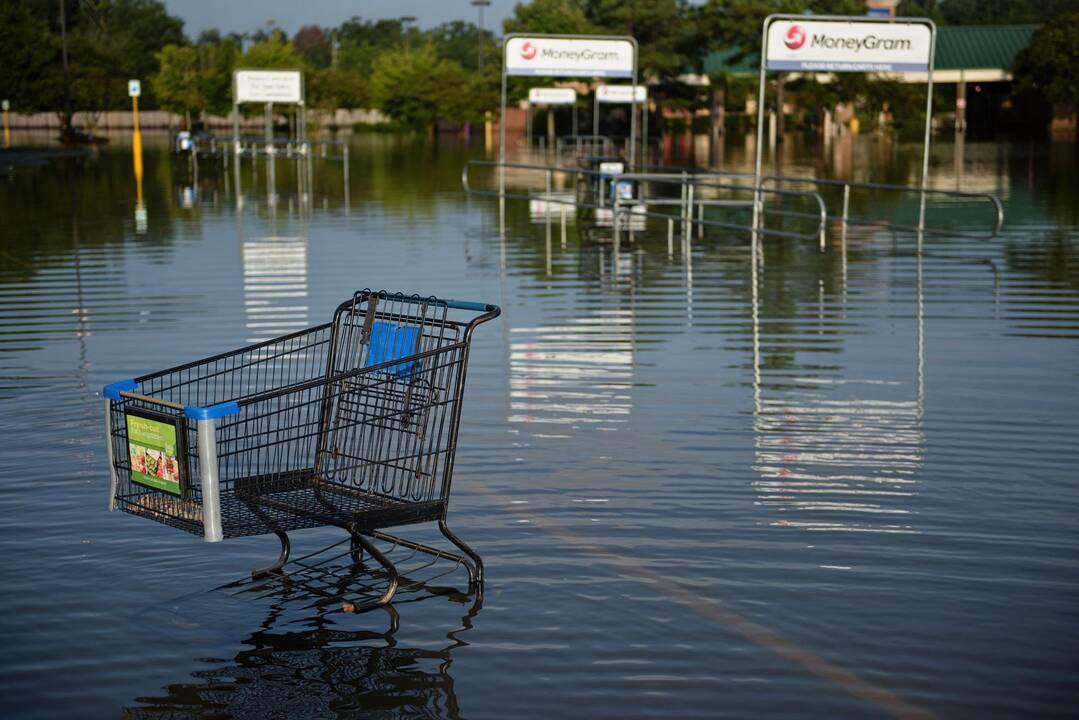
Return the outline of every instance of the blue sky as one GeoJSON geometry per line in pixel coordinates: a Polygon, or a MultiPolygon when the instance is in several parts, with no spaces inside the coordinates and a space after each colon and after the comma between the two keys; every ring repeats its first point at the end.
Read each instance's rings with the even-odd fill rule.
{"type": "MultiPolygon", "coordinates": [[[[242,2],[231,0],[164,0],[169,12],[185,20],[185,32],[193,38],[206,29],[217,28],[225,32],[249,32],[265,27],[269,20],[291,34],[304,25],[336,26],[355,14],[369,20],[415,15],[419,27],[426,29],[447,21],[462,19],[476,22],[477,12],[468,0],[362,0],[249,0],[242,2]]],[[[484,10],[484,27],[500,32],[502,20],[512,12],[517,0],[492,0],[491,5],[484,10]]]]}

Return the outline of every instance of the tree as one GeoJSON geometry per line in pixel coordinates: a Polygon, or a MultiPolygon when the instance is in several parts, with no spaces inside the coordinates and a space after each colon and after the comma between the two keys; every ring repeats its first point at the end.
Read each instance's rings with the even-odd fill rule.
{"type": "Polygon", "coordinates": [[[521,32],[561,34],[587,34],[594,31],[584,11],[582,4],[576,0],[534,0],[528,3],[521,2],[515,6],[513,15],[504,19],[503,26],[506,33],[521,32]]]}
{"type": "Polygon", "coordinates": [[[469,78],[457,63],[438,57],[434,44],[430,42],[420,47],[410,50],[391,50],[381,54],[375,64],[371,77],[371,93],[376,106],[394,120],[413,129],[432,129],[438,120],[465,121],[476,119],[482,100],[478,100],[469,78]]]}
{"type": "Polygon", "coordinates": [[[435,44],[439,56],[456,62],[464,69],[471,71],[478,70],[478,53],[481,47],[485,60],[494,59],[496,63],[498,46],[491,31],[484,30],[481,38],[478,27],[474,24],[458,20],[442,24],[429,31],[428,35],[435,44]]]}
{"type": "Polygon", "coordinates": [[[267,38],[251,46],[243,56],[241,62],[244,67],[276,69],[305,69],[305,64],[303,60],[281,30],[275,28],[267,38]]]}
{"type": "Polygon", "coordinates": [[[207,104],[206,98],[203,94],[203,84],[200,69],[199,49],[192,46],[168,45],[155,55],[160,69],[149,79],[160,106],[164,109],[184,115],[186,128],[191,128],[191,114],[205,109],[207,104]]]}
{"type": "Polygon", "coordinates": [[[369,89],[361,76],[357,73],[331,68],[326,68],[309,73],[306,80],[307,102],[308,106],[322,110],[333,112],[340,108],[358,108],[367,107],[369,100],[369,89]]]}
{"type": "Polygon", "coordinates": [[[50,32],[48,21],[33,13],[22,0],[0,0],[0,47],[4,48],[4,58],[0,66],[0,94],[12,103],[13,108],[24,111],[53,110],[61,106],[63,89],[60,68],[59,39],[50,32]]]}
{"type": "Polygon", "coordinates": [[[309,67],[317,69],[330,67],[332,59],[332,49],[330,39],[318,25],[308,25],[301,28],[293,38],[292,43],[295,50],[309,67]]]}
{"type": "Polygon", "coordinates": [[[1079,105],[1079,51],[1074,40],[1079,29],[1079,12],[1058,17],[1053,23],[1043,26],[1032,35],[1029,46],[1017,56],[1014,72],[1021,88],[1036,89],[1054,104],[1079,105]]]}

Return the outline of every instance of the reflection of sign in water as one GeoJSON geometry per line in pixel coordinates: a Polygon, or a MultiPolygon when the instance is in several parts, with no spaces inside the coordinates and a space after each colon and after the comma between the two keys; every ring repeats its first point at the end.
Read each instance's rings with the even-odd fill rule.
{"type": "Polygon", "coordinates": [[[647,90],[645,86],[639,85],[635,86],[629,85],[599,85],[596,91],[596,100],[601,103],[643,103],[647,98],[647,90]]]}
{"type": "Polygon", "coordinates": [[[930,26],[920,23],[894,23],[843,21],[821,21],[800,18],[774,21],[768,28],[766,70],[795,70],[827,72],[928,72],[932,43],[930,26]]]}
{"type": "Polygon", "coordinates": [[[132,482],[180,496],[183,486],[183,438],[180,419],[148,411],[129,410],[126,414],[126,425],[128,435],[132,482]]]}
{"type": "Polygon", "coordinates": [[[581,426],[606,427],[624,423],[632,408],[629,392],[632,382],[634,316],[629,310],[608,310],[594,316],[570,319],[559,325],[514,328],[510,360],[511,413],[507,422],[536,425],[536,435],[551,431],[558,426],[581,426]]]}
{"type": "Polygon", "coordinates": [[[237,70],[234,74],[234,102],[239,103],[251,102],[264,103],[300,103],[303,99],[302,72],[294,70],[275,71],[259,70],[237,70]]]}
{"type": "Polygon", "coordinates": [[[530,37],[510,37],[505,44],[505,71],[507,75],[573,76],[606,77],[633,77],[635,48],[631,41],[623,39],[613,39],[530,37]]]}
{"type": "Polygon", "coordinates": [[[249,342],[257,342],[308,327],[307,239],[303,237],[264,237],[243,241],[243,263],[246,324],[249,342]]]}
{"type": "Polygon", "coordinates": [[[530,104],[541,105],[550,105],[575,104],[577,95],[576,91],[570,88],[532,88],[529,92],[529,100],[530,104]]]}

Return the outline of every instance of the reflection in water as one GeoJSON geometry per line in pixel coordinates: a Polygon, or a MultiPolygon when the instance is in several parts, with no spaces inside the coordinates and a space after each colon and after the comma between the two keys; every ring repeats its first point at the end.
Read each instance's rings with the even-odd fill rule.
{"type": "MultiPolygon", "coordinates": [[[[468,645],[457,636],[469,629],[482,604],[478,598],[461,618],[459,627],[445,635],[449,642],[429,648],[399,646],[396,636],[400,625],[396,611],[389,607],[390,627],[386,632],[341,629],[329,616],[322,615],[307,619],[298,632],[296,622],[277,628],[283,613],[279,607],[273,608],[258,630],[242,641],[245,646],[231,661],[206,660],[211,668],[194,672],[195,681],[169,684],[163,697],[139,697],[137,706],[124,709],[124,718],[219,717],[263,719],[409,717],[457,718],[461,715],[451,673],[454,649],[468,645]]],[[[381,622],[382,612],[371,616],[381,622]]]]}
{"type": "Polygon", "coordinates": [[[247,342],[257,342],[299,330],[309,325],[307,298],[308,294],[307,237],[270,236],[244,240],[242,247],[244,282],[245,324],[248,334],[247,342]]]}
{"type": "MultiPolygon", "coordinates": [[[[891,533],[916,533],[909,518],[924,456],[925,437],[922,426],[924,402],[924,304],[921,242],[919,237],[916,259],[915,318],[915,351],[911,353],[915,388],[911,394],[910,381],[792,376],[789,369],[761,367],[760,274],[753,268],[752,316],[753,330],[756,461],[754,468],[759,477],[753,481],[759,503],[777,513],[770,525],[814,530],[891,533]]],[[[817,324],[823,329],[825,317],[823,289],[819,290],[817,324]]]]}
{"type": "MultiPolygon", "coordinates": [[[[139,697],[138,706],[125,709],[125,718],[189,717],[282,718],[457,717],[461,715],[450,672],[454,649],[469,645],[459,636],[470,629],[482,606],[482,592],[471,597],[439,583],[464,570],[453,562],[424,560],[398,546],[382,548],[394,556],[402,575],[395,605],[358,616],[340,612],[339,592],[378,594],[385,579],[381,570],[372,571],[350,560],[347,541],[342,541],[289,563],[286,574],[241,580],[218,589],[216,597],[230,603],[239,602],[246,617],[264,599],[271,603],[260,628],[241,641],[244,647],[231,661],[204,659],[211,667],[192,673],[196,681],[168,684],[165,697],[139,697]],[[467,608],[456,627],[443,635],[449,642],[434,640],[427,646],[402,647],[398,638],[401,622],[397,609],[419,603],[425,618],[451,604],[467,608]],[[389,619],[386,631],[371,630],[389,619]]],[[[181,618],[178,626],[202,627],[202,617],[191,621],[181,618]]],[[[200,596],[200,604],[206,606],[207,596],[200,596]]]]}
{"type": "Polygon", "coordinates": [[[631,400],[628,391],[632,384],[634,353],[633,327],[634,315],[630,308],[612,308],[557,324],[512,328],[510,367],[511,423],[562,425],[576,426],[588,423],[606,430],[625,422],[631,411],[631,400]]]}

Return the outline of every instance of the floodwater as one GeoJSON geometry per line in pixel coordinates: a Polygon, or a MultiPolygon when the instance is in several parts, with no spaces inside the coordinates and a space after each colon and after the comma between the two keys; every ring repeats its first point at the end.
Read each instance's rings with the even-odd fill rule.
{"type": "MultiPolygon", "coordinates": [[[[833,223],[821,253],[815,241],[768,238],[756,273],[744,238],[717,232],[668,244],[665,227],[611,245],[609,231],[571,217],[565,241],[512,199],[500,237],[497,202],[461,193],[461,166],[485,150],[448,139],[436,146],[394,137],[354,138],[347,199],[340,163],[316,162],[311,212],[302,211],[293,164],[279,160],[271,193],[265,163],[244,166],[245,207],[237,212],[234,180],[204,160],[196,184],[186,160],[171,158],[161,139],[148,138],[141,222],[129,154],[120,141],[85,159],[18,166],[0,171],[0,717],[208,717],[988,717],[1067,716],[1079,705],[1079,206],[1079,155],[1069,142],[936,143],[932,183],[998,193],[1007,211],[1004,231],[988,240],[951,232],[917,239],[909,233],[852,227],[844,251],[833,223]],[[230,584],[277,556],[274,536],[209,543],[145,519],[107,511],[108,477],[103,438],[102,385],[328,320],[334,306],[365,286],[498,303],[505,315],[476,332],[450,510],[450,525],[485,557],[488,578],[482,600],[460,593],[465,573],[427,569],[390,613],[380,610],[358,616],[317,609],[273,585],[230,584]]],[[[794,140],[768,162],[789,174],[915,183],[921,149],[866,136],[825,149],[794,140]]],[[[966,203],[933,211],[971,234],[991,226],[988,206],[966,203]]],[[[318,551],[344,536],[333,528],[294,533],[294,555],[318,551]]],[[[883,194],[851,198],[861,216],[903,212],[883,194]]],[[[732,139],[724,167],[747,170],[748,146],[732,139]]]]}

